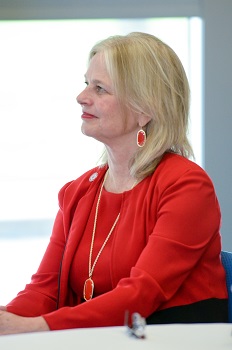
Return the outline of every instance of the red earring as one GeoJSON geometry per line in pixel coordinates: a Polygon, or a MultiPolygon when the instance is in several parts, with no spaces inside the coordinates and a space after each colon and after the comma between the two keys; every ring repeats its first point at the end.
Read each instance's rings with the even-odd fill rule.
{"type": "Polygon", "coordinates": [[[137,133],[137,144],[139,147],[143,147],[145,144],[147,139],[145,131],[142,129],[140,129],[137,133]]]}
{"type": "Polygon", "coordinates": [[[144,130],[142,129],[140,129],[137,133],[137,144],[139,147],[143,147],[145,145],[146,141],[146,134],[144,130]]]}

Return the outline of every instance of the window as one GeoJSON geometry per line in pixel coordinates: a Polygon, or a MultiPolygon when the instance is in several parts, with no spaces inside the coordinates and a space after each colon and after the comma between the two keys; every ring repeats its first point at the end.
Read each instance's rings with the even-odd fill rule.
{"type": "Polygon", "coordinates": [[[0,303],[7,302],[23,287],[37,267],[48,240],[57,208],[57,193],[62,186],[95,165],[103,146],[94,140],[83,136],[80,131],[80,108],[74,99],[84,86],[84,76],[89,49],[97,41],[114,34],[125,34],[132,31],[143,31],[154,34],[162,39],[174,49],[183,63],[189,78],[192,92],[191,123],[190,136],[198,163],[202,165],[201,146],[201,132],[202,128],[201,117],[201,20],[197,18],[166,18],[150,19],[131,19],[78,20],[4,21],[0,22],[1,51],[0,63],[0,91],[1,95],[0,106],[0,159],[1,163],[0,180],[0,271],[2,280],[0,294],[0,303]],[[7,277],[14,276],[10,281],[7,277]],[[6,265],[7,271],[3,272],[6,265]]]}

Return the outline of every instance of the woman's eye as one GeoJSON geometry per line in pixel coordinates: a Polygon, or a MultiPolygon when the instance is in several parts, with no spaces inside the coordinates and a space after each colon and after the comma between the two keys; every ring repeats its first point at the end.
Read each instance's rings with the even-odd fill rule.
{"type": "Polygon", "coordinates": [[[98,85],[96,87],[97,92],[102,93],[106,91],[104,88],[98,85]]]}

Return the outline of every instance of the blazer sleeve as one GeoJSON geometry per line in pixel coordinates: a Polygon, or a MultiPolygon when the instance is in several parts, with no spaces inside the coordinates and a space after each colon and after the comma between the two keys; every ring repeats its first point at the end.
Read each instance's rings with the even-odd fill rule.
{"type": "Polygon", "coordinates": [[[61,266],[62,260],[73,215],[78,202],[82,196],[84,196],[89,189],[90,185],[89,176],[97,171],[95,167],[77,179],[69,182],[64,185],[59,192],[58,196],[59,208],[57,215],[55,219],[52,232],[49,243],[36,274],[32,275],[30,283],[26,285],[24,290],[19,292],[13,300],[7,304],[7,311],[23,316],[30,316],[28,317],[38,316],[45,313],[49,313],[57,309],[58,297],[58,290],[61,266]]]}

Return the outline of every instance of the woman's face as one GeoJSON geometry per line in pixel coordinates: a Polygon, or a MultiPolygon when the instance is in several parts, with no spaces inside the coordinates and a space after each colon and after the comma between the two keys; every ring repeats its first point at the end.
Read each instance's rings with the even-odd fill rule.
{"type": "Polygon", "coordinates": [[[125,145],[132,142],[136,145],[136,134],[138,130],[138,116],[130,110],[124,115],[114,91],[112,82],[107,72],[104,57],[102,53],[97,53],[91,60],[85,76],[86,82],[86,87],[77,97],[77,101],[82,107],[82,130],[83,134],[94,138],[109,146],[117,145],[125,145]]]}

